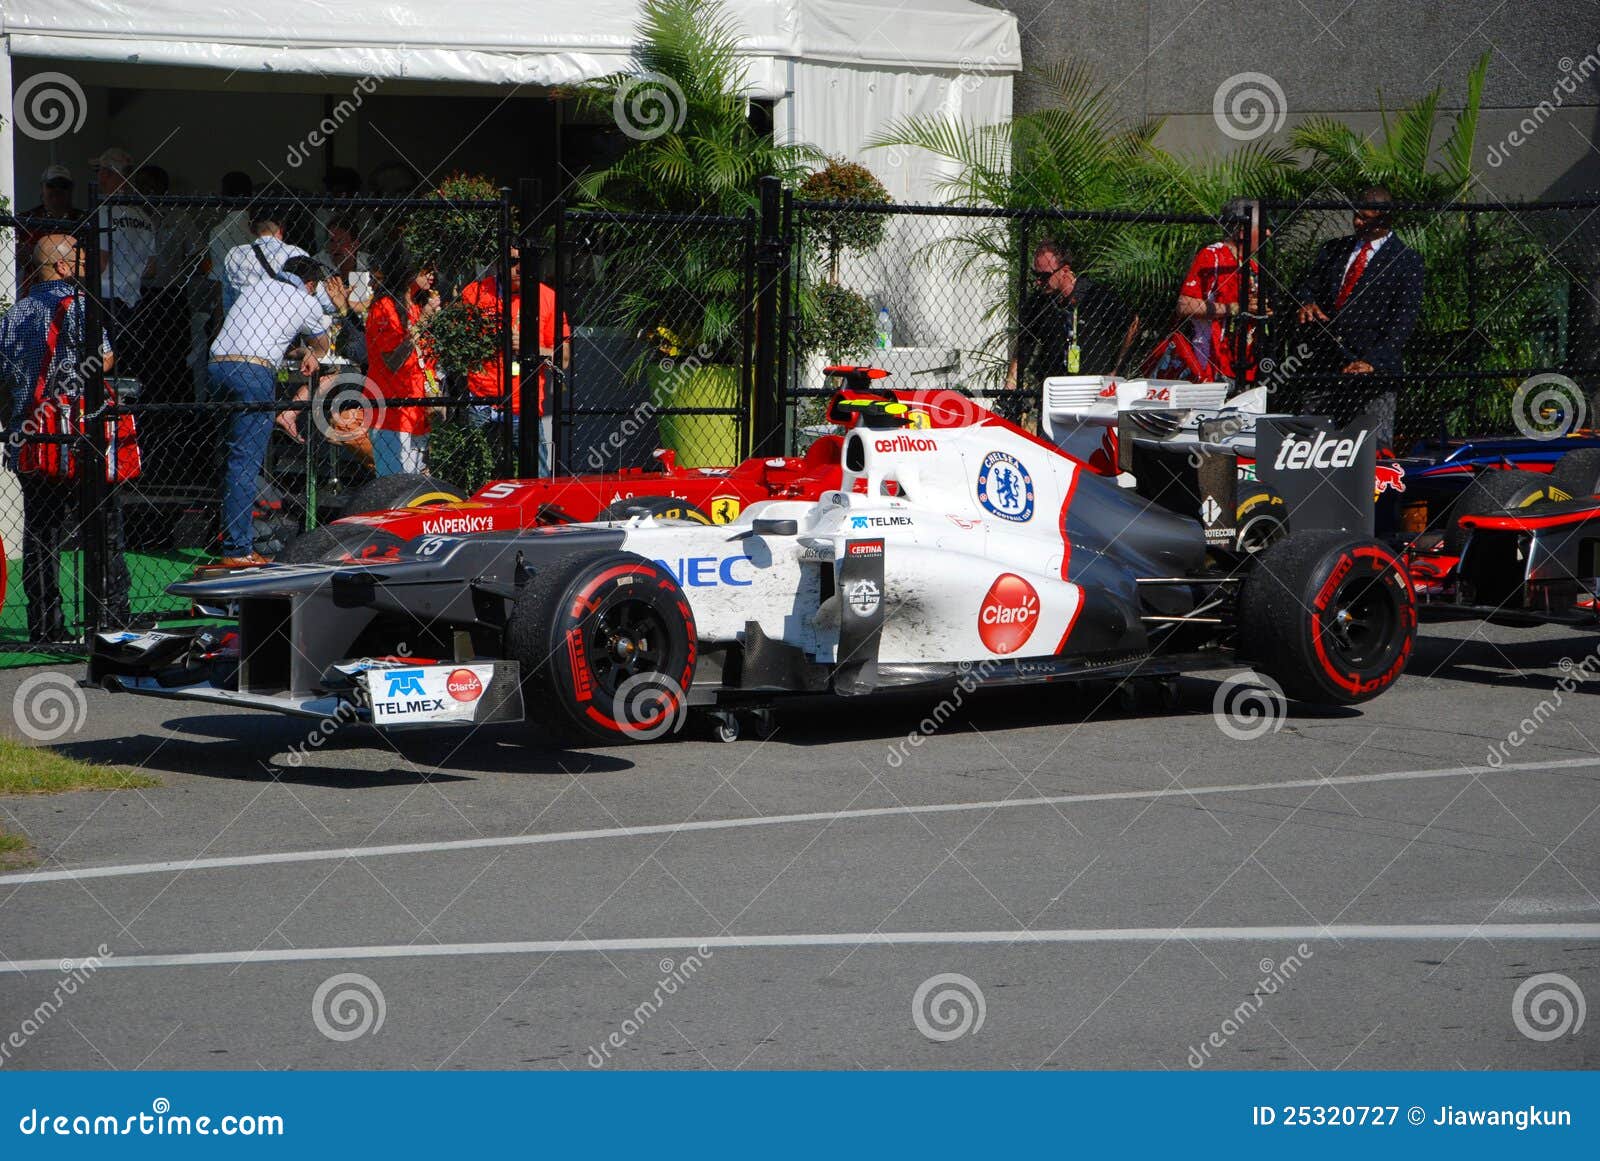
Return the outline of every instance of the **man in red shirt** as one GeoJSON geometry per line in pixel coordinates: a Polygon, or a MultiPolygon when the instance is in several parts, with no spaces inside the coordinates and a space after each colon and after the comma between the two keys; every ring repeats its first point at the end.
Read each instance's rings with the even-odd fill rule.
{"type": "MultiPolygon", "coordinates": [[[[555,358],[556,311],[555,292],[549,285],[539,283],[539,353],[542,360],[555,358]]],[[[502,373],[504,360],[498,356],[468,374],[467,385],[472,396],[484,400],[500,400],[503,395],[502,373]]],[[[464,287],[462,299],[497,320],[502,308],[498,277],[492,273],[464,287]]],[[[513,352],[520,350],[521,284],[520,253],[515,247],[510,252],[510,319],[513,352]]],[[[538,474],[543,477],[549,473],[552,418],[544,413],[546,378],[542,366],[538,376],[538,408],[540,427],[538,474]]],[[[504,421],[503,408],[498,402],[473,405],[470,414],[474,422],[485,425],[504,421]]],[[[517,439],[521,397],[520,366],[514,362],[512,380],[512,439],[517,439]]],[[[570,355],[570,324],[563,314],[561,367],[567,367],[570,355]]]]}
{"type": "MultiPolygon", "coordinates": [[[[1240,258],[1248,244],[1249,202],[1234,198],[1225,205],[1222,216],[1229,229],[1228,238],[1203,247],[1197,254],[1180,289],[1177,310],[1180,321],[1189,321],[1189,341],[1207,379],[1214,381],[1233,380],[1237,337],[1235,320],[1240,311],[1240,258]]],[[[1253,381],[1255,374],[1253,349],[1247,355],[1245,378],[1253,381]]],[[[1251,272],[1259,278],[1259,264],[1252,259],[1251,272]]]]}

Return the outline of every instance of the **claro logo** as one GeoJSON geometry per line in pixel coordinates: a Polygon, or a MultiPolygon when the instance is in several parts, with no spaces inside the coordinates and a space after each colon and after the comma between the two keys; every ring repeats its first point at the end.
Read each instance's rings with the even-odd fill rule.
{"type": "Polygon", "coordinates": [[[1279,470],[1297,470],[1309,468],[1345,468],[1353,464],[1360,449],[1370,433],[1364,430],[1352,438],[1334,439],[1319,430],[1313,439],[1298,439],[1286,434],[1273,466],[1279,470]]]}
{"type": "Polygon", "coordinates": [[[1009,655],[1022,647],[1030,637],[1038,622],[1040,608],[1037,592],[1029,582],[1014,574],[1007,573],[998,577],[988,590],[980,609],[978,630],[981,641],[992,653],[1009,655]]]}

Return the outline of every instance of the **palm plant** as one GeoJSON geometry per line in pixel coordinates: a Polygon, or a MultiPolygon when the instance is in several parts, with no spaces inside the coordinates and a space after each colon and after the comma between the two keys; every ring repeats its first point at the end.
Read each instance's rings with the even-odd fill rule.
{"type": "MultiPolygon", "coordinates": [[[[745,69],[738,59],[739,35],[721,0],[646,0],[641,12],[635,68],[602,78],[580,90],[583,106],[612,115],[635,142],[613,165],[584,175],[577,184],[584,207],[602,211],[688,213],[743,218],[758,206],[760,178],[774,176],[792,185],[819,155],[810,148],[779,143],[750,123],[745,69]]],[[[624,289],[608,303],[612,320],[680,349],[707,348],[720,360],[738,338],[743,308],[742,247],[738,230],[685,226],[662,242],[660,231],[633,245],[626,240],[631,231],[615,231],[616,242],[604,259],[604,282],[624,289]]]]}
{"type": "MultiPolygon", "coordinates": [[[[1429,371],[1469,364],[1482,371],[1538,365],[1555,357],[1549,338],[1560,330],[1563,279],[1545,244],[1518,221],[1512,230],[1475,231],[1469,213],[1429,210],[1396,213],[1396,232],[1422,256],[1428,275],[1423,307],[1411,344],[1413,370],[1429,371]],[[1473,309],[1469,281],[1494,291],[1494,301],[1473,309]]],[[[1381,107],[1379,130],[1365,136],[1329,116],[1310,117],[1295,129],[1292,144],[1308,156],[1309,197],[1350,196],[1367,186],[1384,185],[1397,201],[1442,204],[1469,200],[1478,185],[1472,159],[1489,56],[1485,53],[1468,73],[1464,105],[1454,115],[1442,145],[1436,145],[1443,91],[1437,88],[1392,113],[1381,107]]],[[[1504,420],[1516,379],[1441,381],[1418,410],[1443,418],[1447,429],[1458,432],[1480,423],[1504,420]]],[[[1289,216],[1279,227],[1286,276],[1293,277],[1309,263],[1328,226],[1324,215],[1304,213],[1289,216]]]]}
{"type": "MultiPolygon", "coordinates": [[[[1154,143],[1164,121],[1156,117],[1128,124],[1111,91],[1083,63],[1065,61],[1039,69],[1038,76],[1055,101],[1051,106],[1018,115],[1009,125],[961,126],[938,114],[912,117],[891,124],[870,143],[875,147],[913,148],[933,153],[949,172],[937,188],[952,204],[1016,209],[1133,210],[1213,218],[1230,196],[1291,197],[1304,183],[1292,149],[1252,145],[1220,159],[1199,162],[1169,153],[1154,143]]],[[[1116,288],[1148,321],[1159,324],[1170,314],[1178,281],[1197,249],[1218,237],[1215,224],[979,218],[922,253],[921,258],[1008,290],[991,296],[984,320],[994,328],[978,350],[966,353],[994,378],[1003,370],[1019,293],[1015,274],[1040,238],[1049,235],[1073,248],[1079,270],[1116,288]]]]}

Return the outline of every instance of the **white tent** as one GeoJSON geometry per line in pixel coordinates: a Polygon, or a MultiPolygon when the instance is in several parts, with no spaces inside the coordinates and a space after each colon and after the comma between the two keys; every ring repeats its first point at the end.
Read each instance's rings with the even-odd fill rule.
{"type": "MultiPolygon", "coordinates": [[[[639,9],[637,0],[307,0],[291,5],[232,0],[139,0],[7,0],[2,16],[8,58],[215,69],[281,76],[306,75],[546,87],[570,84],[628,67],[639,9]]],[[[875,129],[897,116],[937,112],[973,122],[998,122],[1011,116],[1012,76],[1021,66],[1015,17],[965,0],[725,0],[742,42],[751,97],[774,101],[778,133],[854,158],[875,129]]],[[[900,199],[932,197],[934,175],[908,162],[883,177],[900,199]]],[[[0,114],[11,127],[9,59],[5,59],[0,114]]],[[[12,196],[11,150],[6,148],[0,191],[12,196]]]]}

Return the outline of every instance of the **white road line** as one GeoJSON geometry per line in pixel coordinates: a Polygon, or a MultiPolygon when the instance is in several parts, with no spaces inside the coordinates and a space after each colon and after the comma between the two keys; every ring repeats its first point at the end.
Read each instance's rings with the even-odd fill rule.
{"type": "Polygon", "coordinates": [[[909,805],[659,824],[333,849],[317,849],[17,873],[0,875],[0,886],[215,869],[587,841],[818,822],[833,822],[915,815],[975,812],[1042,806],[1065,806],[1104,802],[1170,798],[1186,800],[1205,796],[1265,792],[1400,781],[1449,778],[1600,766],[1600,756],[1562,760],[1391,772],[1187,788],[1074,794],[958,803],[909,805]]]}
{"type": "MultiPolygon", "coordinates": [[[[643,952],[780,948],[947,945],[1207,942],[1410,941],[1459,941],[1478,937],[1503,941],[1552,940],[1586,941],[1600,939],[1600,924],[1346,924],[1336,925],[1016,930],[1000,931],[816,933],[491,942],[429,945],[415,944],[113,956],[96,961],[96,969],[235,965],[368,959],[601,952],[643,952]]],[[[47,971],[67,973],[87,961],[70,958],[15,960],[0,969],[21,972],[47,971]]]]}

